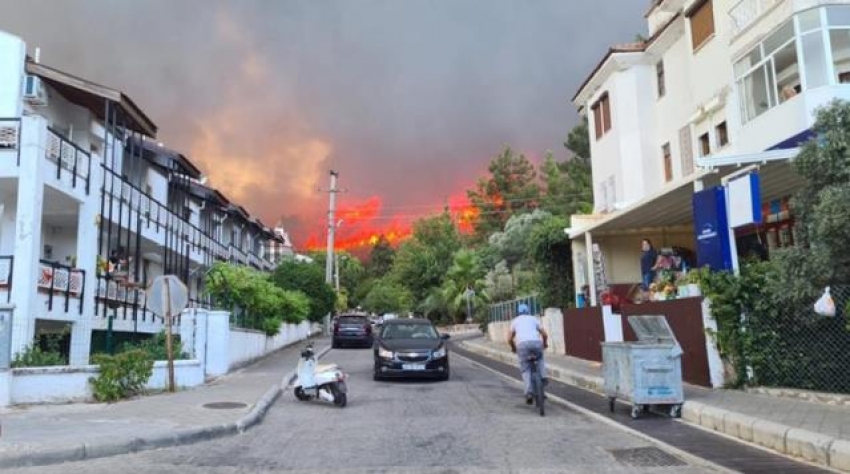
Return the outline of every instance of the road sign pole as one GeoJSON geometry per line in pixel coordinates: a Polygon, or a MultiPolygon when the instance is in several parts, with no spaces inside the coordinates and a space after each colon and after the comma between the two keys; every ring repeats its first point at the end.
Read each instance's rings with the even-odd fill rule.
{"type": "Polygon", "coordinates": [[[166,312],[165,316],[166,324],[166,345],[168,361],[169,392],[175,392],[174,373],[173,346],[172,337],[172,326],[171,303],[171,296],[169,280],[165,278],[166,312]]]}

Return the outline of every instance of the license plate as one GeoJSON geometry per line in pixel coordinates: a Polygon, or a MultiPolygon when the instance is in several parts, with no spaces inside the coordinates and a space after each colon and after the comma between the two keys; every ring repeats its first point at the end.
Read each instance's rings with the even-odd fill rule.
{"type": "Polygon", "coordinates": [[[414,370],[418,371],[425,370],[425,364],[403,364],[402,366],[403,370],[414,370]]]}

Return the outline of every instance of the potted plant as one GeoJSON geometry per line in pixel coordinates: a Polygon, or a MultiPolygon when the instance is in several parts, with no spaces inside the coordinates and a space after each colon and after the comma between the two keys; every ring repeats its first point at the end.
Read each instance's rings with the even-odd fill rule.
{"type": "Polygon", "coordinates": [[[700,285],[710,271],[707,267],[699,269],[692,269],[687,272],[682,279],[682,283],[687,287],[687,292],[689,296],[694,297],[702,296],[702,290],[700,285]]]}

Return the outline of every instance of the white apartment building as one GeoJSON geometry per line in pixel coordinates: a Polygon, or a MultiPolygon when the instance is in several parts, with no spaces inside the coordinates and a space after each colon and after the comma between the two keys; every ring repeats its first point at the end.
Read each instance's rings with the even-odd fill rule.
{"type": "Polygon", "coordinates": [[[279,221],[274,228],[273,232],[276,238],[268,241],[267,248],[268,257],[270,261],[276,264],[280,263],[283,259],[293,257],[295,255],[292,243],[288,233],[283,226],[283,223],[279,221]]]}
{"type": "Polygon", "coordinates": [[[786,199],[799,187],[799,179],[789,165],[801,142],[811,138],[816,109],[835,99],[850,99],[850,1],[833,0],[653,0],[646,14],[649,38],[642,42],[611,47],[577,92],[572,102],[589,121],[595,208],[592,216],[574,216],[569,233],[573,241],[576,290],[589,283],[595,301],[594,274],[603,271],[609,283],[626,285],[640,282],[639,256],[641,238],[652,238],[656,247],[678,246],[695,249],[691,198],[694,191],[718,184],[722,177],[745,165],[759,164],[765,225],[737,230],[736,239],[741,254],[755,238],[774,248],[793,244],[792,222],[786,199]]]}
{"type": "Polygon", "coordinates": [[[229,261],[268,271],[274,267],[266,252],[267,241],[280,239],[249,213],[206,185],[199,169],[184,155],[155,142],[157,127],[126,94],[46,66],[28,57],[24,40],[0,31],[0,301],[15,304],[12,353],[19,352],[42,334],[67,333],[64,345],[71,365],[87,364],[91,350],[103,341],[110,318],[118,342],[131,333],[158,333],[163,322],[146,309],[144,289],[157,275],[176,274],[189,286],[192,304],[203,305],[201,282],[206,270],[216,261],[229,261]]]}

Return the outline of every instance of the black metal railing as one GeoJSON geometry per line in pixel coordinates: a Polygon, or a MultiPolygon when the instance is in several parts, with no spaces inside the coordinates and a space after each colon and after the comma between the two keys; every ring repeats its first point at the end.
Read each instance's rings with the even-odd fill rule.
{"type": "MultiPolygon", "coordinates": [[[[107,167],[104,167],[106,182],[103,196],[105,200],[113,199],[121,202],[140,217],[145,228],[155,228],[157,232],[166,228],[179,237],[181,241],[179,245],[172,243],[173,251],[182,252],[184,244],[189,244],[192,251],[202,253],[211,260],[218,259],[225,260],[235,256],[241,263],[248,263],[248,257],[246,253],[230,245],[225,244],[216,239],[207,232],[187,220],[170,209],[164,204],[126,179],[107,167]]],[[[120,216],[112,221],[125,226],[129,226],[129,230],[136,230],[132,218],[128,212],[126,217],[120,216]]]]}
{"type": "Polygon", "coordinates": [[[78,181],[84,181],[86,194],[90,192],[91,170],[91,154],[83,150],[58,132],[48,126],[47,143],[45,147],[45,157],[50,161],[56,163],[56,180],[62,179],[63,171],[71,174],[71,184],[76,189],[78,181]]]}
{"type": "Polygon", "coordinates": [[[8,304],[11,300],[13,277],[14,256],[9,255],[7,256],[0,256],[0,290],[4,290],[6,293],[6,301],[8,304]]]}
{"type": "Polygon", "coordinates": [[[0,151],[9,150],[16,151],[16,165],[20,166],[20,158],[21,148],[20,144],[21,136],[21,118],[0,118],[0,151]]]}
{"type": "Polygon", "coordinates": [[[53,311],[55,299],[60,298],[63,303],[65,313],[69,312],[71,299],[77,299],[78,309],[80,315],[83,311],[85,280],[86,275],[84,270],[41,259],[36,284],[39,290],[48,293],[48,310],[53,311]]]}

